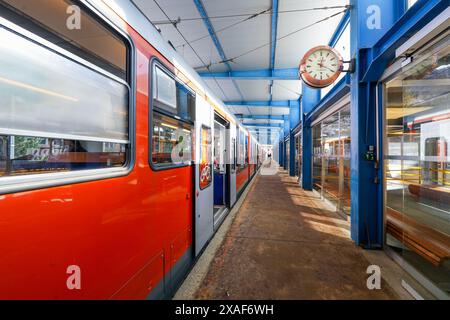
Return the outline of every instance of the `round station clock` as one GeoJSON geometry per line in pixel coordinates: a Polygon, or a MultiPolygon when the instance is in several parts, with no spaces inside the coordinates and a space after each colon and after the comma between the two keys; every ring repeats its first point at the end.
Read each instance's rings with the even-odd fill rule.
{"type": "Polygon", "coordinates": [[[301,62],[299,70],[299,76],[306,84],[314,88],[323,88],[332,84],[340,75],[343,69],[343,60],[341,56],[334,48],[327,46],[320,46],[313,48],[307,52],[301,62]]]}

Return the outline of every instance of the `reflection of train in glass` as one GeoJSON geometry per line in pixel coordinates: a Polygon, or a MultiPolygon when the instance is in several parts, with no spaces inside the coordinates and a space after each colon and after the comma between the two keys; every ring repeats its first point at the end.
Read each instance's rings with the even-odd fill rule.
{"type": "MultiPolygon", "coordinates": [[[[388,200],[386,212],[387,232],[408,248],[436,266],[440,265],[450,257],[450,240],[445,223],[439,223],[440,219],[447,221],[450,208],[450,183],[449,179],[450,169],[450,158],[448,152],[448,141],[450,137],[450,111],[446,108],[436,108],[431,112],[425,111],[404,117],[402,132],[398,132],[390,137],[389,150],[391,154],[388,169],[388,180],[392,180],[392,184],[388,186],[388,200]]],[[[391,245],[400,246],[395,243],[391,245]]]]}
{"type": "Polygon", "coordinates": [[[157,31],[131,2],[90,0],[77,1],[61,0],[48,1],[6,0],[1,2],[0,60],[7,62],[0,71],[0,177],[0,211],[2,215],[0,227],[0,298],[73,299],[134,299],[170,297],[196,258],[202,251],[239,195],[255,173],[263,156],[255,138],[234,118],[206,87],[201,79],[161,37],[157,31]],[[72,4],[81,7],[81,30],[68,30],[65,19],[49,19],[66,16],[67,6],[72,4]],[[72,270],[80,270],[81,291],[70,279],[72,270]],[[214,197],[219,181],[224,192],[219,204],[214,197]],[[214,153],[216,158],[219,177],[213,173],[214,153]]]}
{"type": "Polygon", "coordinates": [[[410,146],[406,156],[418,157],[414,165],[410,164],[410,173],[418,175],[413,177],[412,183],[408,186],[410,193],[432,200],[439,201],[450,204],[450,192],[445,188],[440,187],[450,186],[450,156],[448,153],[448,147],[450,136],[450,111],[446,108],[439,111],[434,110],[433,113],[425,112],[420,113],[405,118],[405,131],[412,137],[407,141],[410,146]],[[420,133],[420,140],[414,138],[420,133]]]}

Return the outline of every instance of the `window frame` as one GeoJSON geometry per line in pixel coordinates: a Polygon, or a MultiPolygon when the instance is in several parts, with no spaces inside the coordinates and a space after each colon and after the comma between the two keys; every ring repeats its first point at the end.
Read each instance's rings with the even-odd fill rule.
{"type": "Polygon", "coordinates": [[[135,163],[135,130],[136,126],[135,122],[135,103],[136,99],[135,94],[136,85],[135,80],[135,55],[136,49],[133,41],[130,35],[124,30],[120,28],[101,13],[93,6],[83,1],[80,4],[81,9],[118,36],[122,40],[127,47],[127,82],[113,74],[74,54],[67,50],[62,48],[24,28],[0,16],[0,27],[18,35],[36,44],[86,68],[103,75],[126,86],[128,90],[128,153],[124,165],[120,167],[78,170],[63,172],[57,172],[37,174],[29,174],[18,176],[10,176],[0,177],[0,195],[38,189],[44,189],[52,187],[116,178],[128,175],[133,171],[135,163]]]}
{"type": "MultiPolygon", "coordinates": [[[[150,168],[154,171],[161,171],[175,169],[192,166],[192,165],[195,160],[195,148],[196,144],[195,137],[195,133],[191,140],[192,144],[192,159],[190,164],[172,164],[158,165],[153,162],[153,122],[154,120],[153,113],[156,112],[161,115],[171,118],[179,122],[185,123],[191,126],[195,132],[195,123],[175,116],[169,112],[161,108],[155,109],[154,98],[154,87],[155,67],[158,67],[175,81],[175,85],[178,83],[188,90],[196,100],[196,93],[189,87],[175,76],[173,72],[170,71],[158,57],[154,56],[149,60],[149,77],[148,86],[149,94],[148,98],[149,102],[148,143],[148,161],[150,168]]],[[[195,104],[194,106],[194,114],[195,112],[195,104]]]]}

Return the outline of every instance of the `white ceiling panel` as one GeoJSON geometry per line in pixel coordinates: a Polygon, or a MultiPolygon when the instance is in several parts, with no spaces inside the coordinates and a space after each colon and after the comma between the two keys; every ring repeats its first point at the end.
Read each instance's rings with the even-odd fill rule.
{"type": "MultiPolygon", "coordinates": [[[[228,64],[233,71],[267,69],[270,65],[271,10],[254,18],[244,21],[249,16],[271,8],[272,0],[201,0],[227,59],[235,59],[228,64]]],[[[315,46],[328,43],[343,15],[338,15],[325,21],[318,22],[345,9],[343,8],[325,9],[300,12],[300,10],[348,5],[349,0],[279,0],[279,10],[277,30],[277,39],[275,58],[275,68],[296,68],[306,51],[315,46]]],[[[168,16],[174,20],[181,18],[178,29],[190,43],[196,52],[192,50],[172,24],[159,24],[163,38],[170,41],[189,64],[199,71],[206,71],[204,64],[208,65],[211,72],[220,72],[229,71],[228,66],[224,63],[197,9],[193,0],[156,0],[168,16]]],[[[205,78],[206,85],[223,101],[231,101],[252,100],[265,101],[270,99],[269,81],[236,79],[234,84],[230,79],[217,79],[205,78]]],[[[298,100],[301,92],[301,81],[275,80],[272,91],[272,100],[298,100]]],[[[229,106],[230,112],[248,115],[289,115],[289,108],[229,106]]],[[[152,22],[168,21],[166,17],[153,0],[133,0],[152,22]]]]}
{"type": "MultiPolygon", "coordinates": [[[[332,15],[344,10],[345,9],[333,9],[314,11],[285,13],[280,16],[284,17],[278,19],[278,38],[279,38],[303,28],[308,27],[305,29],[277,42],[276,63],[276,68],[290,68],[298,66],[301,59],[306,52],[311,48],[318,45],[327,45],[338,24],[342,18],[343,14],[337,16],[309,27],[309,26],[332,15]]],[[[279,7],[279,11],[324,7],[339,6],[348,4],[348,0],[282,0],[279,7]]]]}
{"type": "Polygon", "coordinates": [[[241,89],[245,100],[269,100],[269,81],[265,80],[235,80],[241,89]]]}
{"type": "Polygon", "coordinates": [[[223,90],[218,86],[218,82],[213,79],[204,79],[206,84],[208,87],[208,88],[212,90],[217,97],[218,97],[223,101],[227,100],[228,99],[225,95],[226,92],[223,90]]]}
{"type": "Polygon", "coordinates": [[[288,115],[289,113],[289,108],[270,108],[272,109],[271,112],[272,115],[288,115]]]}
{"type": "Polygon", "coordinates": [[[272,83],[274,83],[273,88],[273,100],[298,100],[300,96],[301,92],[301,88],[302,82],[300,81],[281,80],[277,80],[272,83]]]}
{"type": "Polygon", "coordinates": [[[239,101],[243,99],[243,98],[239,92],[242,92],[241,88],[239,87],[237,83],[233,83],[233,81],[220,79],[216,79],[220,87],[226,92],[227,98],[226,100],[231,101],[239,101]]]}
{"type": "Polygon", "coordinates": [[[261,124],[261,123],[265,124],[269,123],[274,124],[279,124],[283,123],[283,120],[279,120],[269,119],[271,120],[265,119],[245,119],[243,120],[247,123],[261,124]]]}
{"type": "MultiPolygon", "coordinates": [[[[259,46],[269,43],[270,41],[271,18],[270,14],[263,14],[256,17],[240,23],[234,27],[228,28],[228,27],[246,19],[246,16],[216,19],[210,19],[221,43],[227,58],[229,59],[237,57],[259,46]],[[224,28],[227,30],[219,31],[224,28]]],[[[229,0],[225,1],[221,0],[204,0],[203,2],[209,17],[221,15],[240,15],[246,13],[252,14],[261,12],[271,8],[271,0],[229,0]]],[[[237,58],[234,63],[231,63],[233,70],[247,70],[251,65],[254,70],[254,68],[266,68],[269,62],[270,52],[269,45],[253,53],[237,58]]]]}
{"type": "Polygon", "coordinates": [[[258,114],[254,112],[258,109],[253,107],[238,106],[232,106],[233,110],[235,110],[235,114],[245,114],[243,115],[258,114]]]}

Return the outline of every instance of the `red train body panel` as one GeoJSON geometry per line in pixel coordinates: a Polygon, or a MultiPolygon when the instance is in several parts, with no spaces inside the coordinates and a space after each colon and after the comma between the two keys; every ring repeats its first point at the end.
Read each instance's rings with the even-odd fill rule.
{"type": "MultiPolygon", "coordinates": [[[[170,272],[183,255],[189,254],[193,244],[194,176],[194,166],[189,166],[159,171],[154,171],[149,164],[149,116],[150,87],[149,62],[155,56],[174,72],[174,66],[129,25],[127,31],[135,46],[136,89],[135,140],[134,165],[129,174],[120,177],[38,189],[0,195],[0,275],[0,299],[143,299],[149,296],[170,272]],[[67,283],[68,275],[66,268],[71,265],[80,266],[82,281],[81,290],[68,290],[67,283]]],[[[237,189],[241,190],[255,172],[257,165],[251,164],[237,174],[237,189]]]]}

